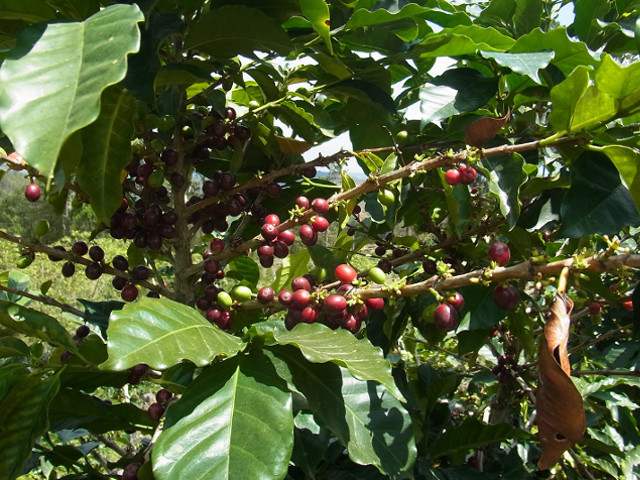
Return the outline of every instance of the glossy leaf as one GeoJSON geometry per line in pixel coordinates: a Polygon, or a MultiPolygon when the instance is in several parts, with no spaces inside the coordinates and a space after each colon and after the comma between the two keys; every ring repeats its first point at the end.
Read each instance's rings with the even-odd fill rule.
{"type": "Polygon", "coordinates": [[[539,76],[539,70],[547,67],[550,62],[555,56],[555,52],[542,51],[544,52],[531,52],[512,54],[514,53],[492,52],[480,52],[483,57],[493,59],[501,66],[509,68],[514,72],[527,76],[537,83],[541,83],[539,76]]]}
{"type": "Polygon", "coordinates": [[[239,257],[229,262],[229,269],[226,273],[226,275],[239,280],[243,280],[254,286],[256,285],[260,279],[260,272],[258,264],[253,259],[246,257],[239,257]]]}
{"type": "Polygon", "coordinates": [[[564,81],[552,88],[551,93],[552,107],[552,111],[549,115],[549,121],[556,129],[561,130],[570,131],[574,112],[579,101],[582,96],[587,90],[589,81],[589,71],[587,67],[582,66],[575,69],[564,81]]]}
{"type": "Polygon", "coordinates": [[[514,154],[510,156],[488,157],[481,160],[482,166],[481,171],[489,181],[489,188],[491,195],[495,197],[498,201],[500,206],[500,211],[507,221],[510,228],[514,227],[520,214],[520,209],[519,190],[527,178],[523,170],[524,161],[521,155],[514,154]]]}
{"type": "Polygon", "coordinates": [[[122,169],[131,161],[131,138],[133,134],[133,119],[135,112],[134,98],[116,86],[105,90],[102,96],[100,114],[97,120],[82,131],[83,155],[77,173],[77,180],[80,187],[90,195],[91,205],[97,217],[106,224],[110,223],[110,218],[122,202],[121,195],[122,188],[121,175],[122,169]]]}
{"type": "Polygon", "coordinates": [[[584,43],[571,40],[567,33],[566,27],[557,27],[544,32],[538,28],[520,37],[509,51],[510,54],[533,52],[538,52],[551,50],[555,52],[552,64],[562,71],[566,75],[570,75],[577,67],[594,66],[599,62],[592,56],[584,43]]]}
{"type": "Polygon", "coordinates": [[[606,0],[582,0],[575,3],[575,18],[573,23],[573,27],[576,34],[580,39],[589,44],[593,37],[600,29],[597,20],[607,13],[610,7],[606,0]]]}
{"type": "Polygon", "coordinates": [[[163,431],[153,449],[154,476],[159,480],[167,480],[186,477],[194,480],[219,479],[273,480],[285,477],[293,445],[293,422],[291,394],[267,357],[256,351],[250,355],[236,357],[207,368],[191,383],[179,401],[169,409],[163,431]]]}
{"type": "Polygon", "coordinates": [[[157,299],[143,297],[135,303],[128,304],[122,310],[114,311],[111,315],[108,331],[108,360],[101,365],[101,369],[122,370],[143,362],[156,369],[165,369],[178,363],[183,360],[189,360],[199,366],[208,365],[217,355],[232,356],[242,349],[243,343],[240,339],[224,332],[210,323],[198,312],[192,308],[165,298],[157,299]]]}
{"type": "Polygon", "coordinates": [[[325,0],[298,0],[303,13],[311,23],[318,34],[324,41],[330,54],[333,54],[333,50],[331,42],[330,27],[330,14],[329,7],[325,0]]]}
{"type": "Polygon", "coordinates": [[[476,25],[464,26],[462,25],[451,28],[446,28],[439,32],[427,35],[420,45],[414,48],[414,52],[422,58],[434,58],[440,56],[451,56],[453,57],[462,55],[473,54],[478,50],[491,51],[505,51],[510,49],[516,43],[513,39],[501,33],[497,29],[483,27],[476,25]]]}
{"type": "Polygon", "coordinates": [[[378,25],[416,16],[424,14],[430,10],[415,3],[408,3],[396,12],[392,12],[383,8],[379,8],[374,10],[370,10],[366,8],[360,8],[355,11],[346,24],[346,28],[355,28],[378,25]]]}
{"type": "Polygon", "coordinates": [[[211,10],[192,23],[185,39],[185,48],[190,49],[195,48],[215,56],[227,58],[242,54],[251,55],[255,50],[270,51],[286,54],[291,50],[291,44],[289,38],[281,27],[276,21],[257,9],[240,6],[231,5],[211,10]]]}
{"type": "Polygon", "coordinates": [[[341,329],[333,330],[319,323],[308,324],[302,323],[297,325],[290,331],[274,331],[275,340],[282,345],[293,345],[299,348],[306,359],[315,363],[332,362],[348,369],[351,375],[360,380],[374,380],[385,386],[391,394],[400,400],[404,400],[391,375],[389,362],[384,358],[380,349],[373,346],[367,339],[358,339],[348,331],[341,329]]]}
{"type": "Polygon", "coordinates": [[[595,83],[599,91],[607,94],[616,99],[620,99],[637,92],[640,87],[640,64],[633,63],[625,67],[620,65],[608,55],[604,55],[600,66],[596,69],[595,76],[595,83]]]}
{"type": "Polygon", "coordinates": [[[276,292],[290,287],[291,280],[308,272],[308,268],[307,266],[311,258],[309,251],[306,249],[301,249],[301,250],[288,256],[283,260],[281,265],[276,272],[276,277],[271,286],[276,292]]]}
{"type": "Polygon", "coordinates": [[[117,4],[104,9],[84,22],[50,24],[46,26],[35,26],[23,31],[11,56],[5,60],[0,69],[0,123],[16,150],[21,153],[28,163],[48,177],[52,175],[58,156],[64,142],[72,133],[94,121],[99,115],[101,93],[107,86],[119,82],[125,75],[127,54],[138,50],[139,32],[137,25],[143,18],[138,6],[117,4]]]}
{"type": "Polygon", "coordinates": [[[5,301],[0,301],[0,325],[10,331],[49,342],[55,345],[62,346],[74,351],[76,347],[68,332],[56,319],[38,311],[34,310],[5,301]]]}
{"type": "Polygon", "coordinates": [[[599,90],[595,85],[591,85],[587,89],[577,103],[571,121],[570,128],[572,132],[578,132],[590,127],[601,125],[614,117],[618,108],[618,102],[611,96],[599,90]]]}
{"type": "Polygon", "coordinates": [[[0,403],[0,425],[2,425],[2,435],[0,435],[0,477],[9,480],[14,479],[23,474],[23,464],[31,455],[31,451],[37,439],[48,429],[48,408],[50,403],[59,389],[59,376],[53,375],[43,378],[41,372],[34,372],[12,388],[0,403]]]}
{"type": "Polygon", "coordinates": [[[622,184],[617,170],[608,158],[603,153],[587,152],[576,159],[571,177],[571,186],[563,199],[561,207],[561,214],[562,224],[556,235],[561,238],[567,237],[572,238],[582,237],[596,233],[612,235],[617,232],[625,226],[640,224],[640,217],[629,192],[622,184]]]}
{"type": "Polygon", "coordinates": [[[346,447],[350,457],[354,462],[365,465],[374,465],[382,472],[393,478],[405,478],[405,473],[416,459],[416,449],[410,419],[405,409],[385,388],[373,381],[365,382],[356,379],[349,374],[347,370],[331,363],[320,364],[310,363],[304,359],[298,350],[292,347],[273,347],[269,355],[272,359],[279,375],[287,380],[290,385],[304,395],[319,424],[331,430],[346,447]]]}

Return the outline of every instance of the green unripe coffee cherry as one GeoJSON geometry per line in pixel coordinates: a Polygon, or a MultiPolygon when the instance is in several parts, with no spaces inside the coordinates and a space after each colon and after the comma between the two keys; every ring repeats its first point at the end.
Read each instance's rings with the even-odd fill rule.
{"type": "Polygon", "coordinates": [[[224,308],[228,308],[232,306],[233,304],[233,300],[230,294],[226,292],[223,291],[218,293],[217,300],[218,305],[224,308]]]}
{"type": "Polygon", "coordinates": [[[34,234],[39,237],[42,236],[46,235],[49,229],[50,225],[48,221],[44,219],[40,219],[37,223],[34,229],[34,234]]]}
{"type": "Polygon", "coordinates": [[[158,138],[155,139],[151,141],[151,143],[152,148],[156,151],[159,152],[163,150],[164,150],[165,146],[163,141],[158,138]]]}
{"type": "Polygon", "coordinates": [[[379,190],[377,195],[377,199],[380,204],[388,207],[394,204],[395,200],[395,196],[393,192],[388,189],[384,188],[379,190]]]}
{"type": "Polygon", "coordinates": [[[327,275],[327,270],[323,267],[317,267],[311,272],[316,278],[318,282],[322,282],[326,279],[327,275]]]}
{"type": "Polygon", "coordinates": [[[378,267],[373,267],[369,270],[368,274],[368,278],[372,281],[377,284],[384,284],[386,280],[386,275],[382,269],[378,267]]]}
{"type": "Polygon", "coordinates": [[[32,255],[23,255],[17,260],[16,265],[18,268],[22,269],[26,268],[31,265],[35,257],[32,255]]]}
{"type": "Polygon", "coordinates": [[[252,109],[258,108],[260,105],[260,103],[255,100],[251,100],[249,103],[249,107],[252,109]]]}
{"type": "Polygon", "coordinates": [[[163,174],[160,170],[155,170],[149,177],[147,182],[149,187],[154,188],[159,188],[163,183],[165,178],[163,174]]]}
{"type": "Polygon", "coordinates": [[[406,141],[408,137],[408,133],[406,130],[402,130],[396,134],[396,139],[399,141],[406,141]]]}
{"type": "Polygon", "coordinates": [[[230,293],[232,298],[239,302],[247,301],[251,298],[252,292],[250,288],[246,286],[242,285],[237,285],[232,289],[230,293]]]}

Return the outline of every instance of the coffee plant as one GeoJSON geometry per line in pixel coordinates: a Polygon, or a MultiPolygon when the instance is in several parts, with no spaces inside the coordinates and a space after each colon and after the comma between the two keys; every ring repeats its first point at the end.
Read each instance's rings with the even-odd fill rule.
{"type": "Polygon", "coordinates": [[[139,0],[8,0],[0,2],[0,118],[2,177],[23,179],[25,211],[48,201],[60,217],[91,207],[96,227],[53,245],[43,241],[52,222],[27,215],[25,235],[0,225],[0,239],[20,252],[17,263],[0,278],[0,479],[438,479],[635,479],[640,471],[640,314],[638,237],[640,232],[640,3],[628,0],[494,0],[483,2],[432,0],[139,0]],[[112,298],[80,298],[68,303],[50,294],[53,284],[72,292],[81,277],[111,284],[112,298]],[[58,261],[60,276],[34,281],[44,263],[58,261]],[[105,248],[107,239],[120,247],[117,255],[105,248]]]}

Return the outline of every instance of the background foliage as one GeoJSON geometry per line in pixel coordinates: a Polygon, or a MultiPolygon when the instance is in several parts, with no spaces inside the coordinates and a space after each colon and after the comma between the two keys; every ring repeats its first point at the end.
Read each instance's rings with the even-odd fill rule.
{"type": "Polygon", "coordinates": [[[640,4],[630,0],[492,0],[488,2],[369,0],[142,0],[136,3],[92,0],[0,1],[0,120],[2,155],[0,214],[3,271],[0,281],[0,478],[130,479],[414,479],[636,478],[640,468],[638,372],[640,317],[638,281],[640,62],[640,4]],[[571,267],[567,293],[574,303],[569,344],[572,379],[584,401],[586,429],[583,439],[550,470],[538,471],[539,449],[535,421],[538,346],[563,266],[571,267]],[[317,221],[319,214],[295,205],[299,196],[328,199],[330,229],[316,241],[296,242],[271,263],[258,255],[265,214],[278,214],[282,230],[317,221]],[[311,296],[321,320],[306,324],[276,301],[262,304],[254,296],[266,285],[279,292],[310,271],[320,283],[311,296]],[[352,327],[339,329],[322,301],[340,286],[333,269],[348,262],[361,274],[347,297],[352,327]],[[434,321],[434,311],[455,289],[465,298],[458,324],[442,329],[434,321]],[[514,309],[503,309],[495,301],[495,286],[517,288],[520,297],[514,309]],[[502,266],[489,259],[489,247],[499,240],[510,245],[511,259],[502,266]],[[102,246],[106,256],[90,259],[70,248],[76,240],[102,246]],[[23,183],[36,182],[45,194],[36,204],[23,199],[23,183]],[[358,323],[365,299],[386,298],[382,311],[370,308],[363,327],[358,323]],[[450,181],[454,169],[479,171],[470,185],[450,181]],[[162,239],[150,217],[176,215],[162,239]],[[141,296],[135,301],[109,286],[112,279],[141,296]],[[124,230],[121,222],[129,213],[137,229],[124,230]],[[98,281],[83,278],[93,267],[103,274],[98,281]],[[129,268],[117,268],[116,255],[126,256],[129,268]],[[231,320],[221,329],[221,309],[231,320]],[[133,270],[144,264],[148,279],[133,270]]]}

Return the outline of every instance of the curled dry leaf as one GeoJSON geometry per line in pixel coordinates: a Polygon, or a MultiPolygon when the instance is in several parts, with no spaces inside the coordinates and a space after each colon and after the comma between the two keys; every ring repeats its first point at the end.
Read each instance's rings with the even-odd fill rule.
{"type": "Polygon", "coordinates": [[[539,355],[539,384],[536,396],[538,434],[541,442],[542,454],[538,464],[539,469],[544,470],[548,469],[558,462],[564,452],[570,448],[582,438],[585,428],[585,417],[583,405],[583,399],[570,378],[570,367],[567,347],[570,323],[570,314],[574,303],[563,293],[559,293],[551,309],[552,315],[546,325],[539,355]]]}
{"type": "Polygon", "coordinates": [[[510,115],[510,110],[508,110],[505,116],[500,118],[485,117],[475,121],[468,125],[465,130],[465,140],[466,144],[471,146],[480,147],[496,136],[499,130],[509,121],[510,115]]]}

